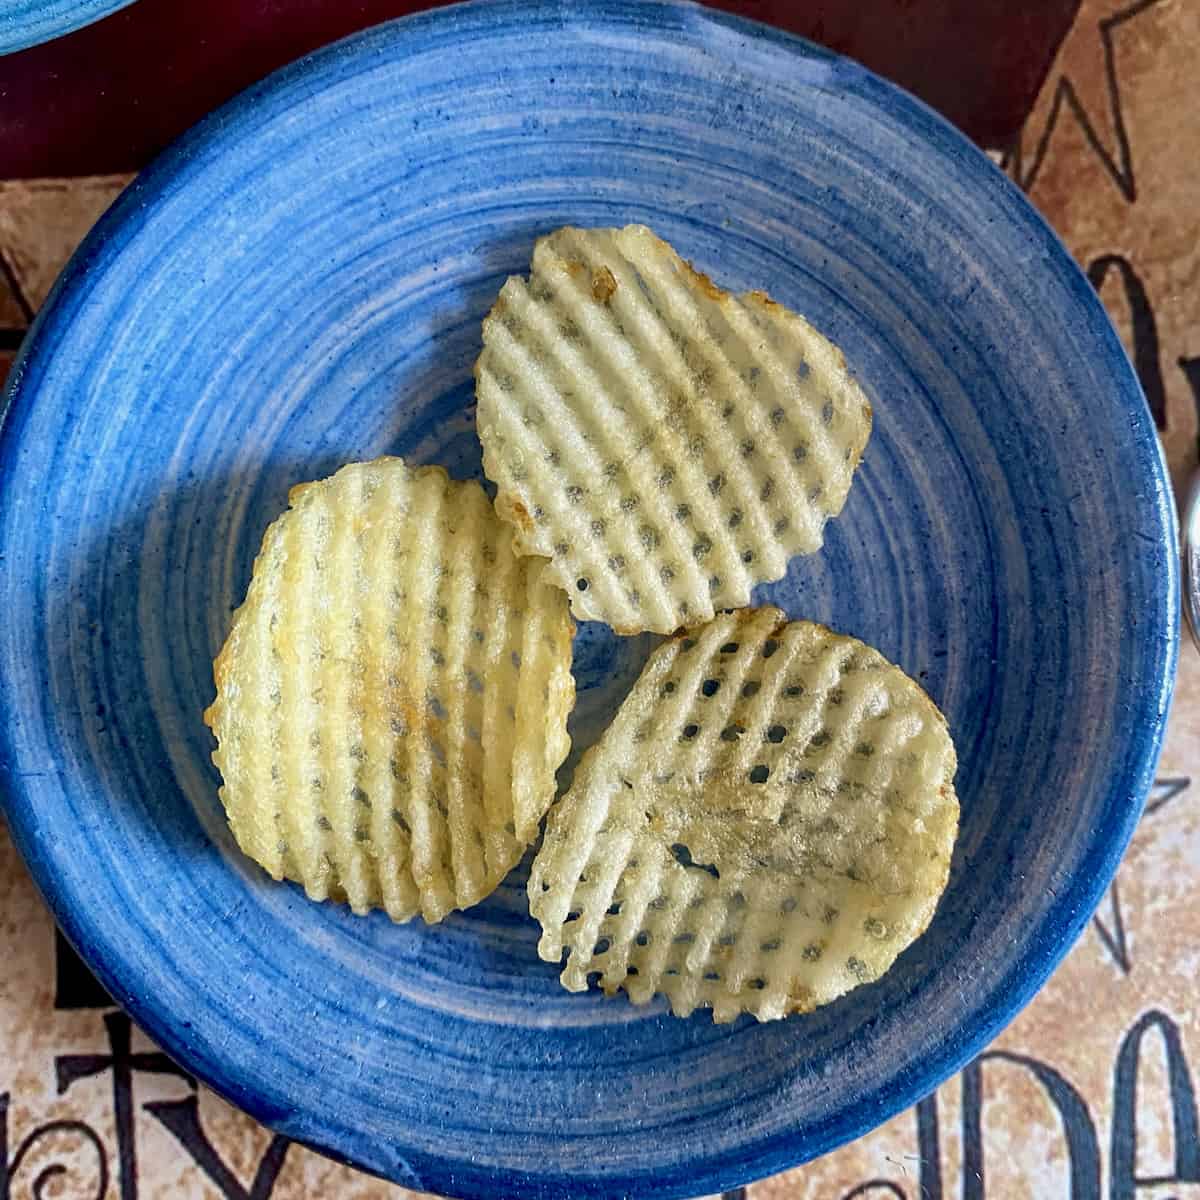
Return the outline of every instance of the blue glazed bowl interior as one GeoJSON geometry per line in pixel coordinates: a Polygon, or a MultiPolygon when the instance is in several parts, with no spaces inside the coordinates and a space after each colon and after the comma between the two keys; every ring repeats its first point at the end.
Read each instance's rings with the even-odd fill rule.
{"type": "MultiPolygon", "coordinates": [[[[1156,760],[1177,646],[1172,516],[1154,431],[1121,348],[1085,281],[1019,193],[939,118],[858,67],[790,39],[682,4],[459,7],[371,30],[276,75],[189,134],[122,197],[67,270],[14,374],[0,446],[0,705],[0,777],[12,833],[64,928],[113,993],[178,1061],[274,1128],[412,1187],[468,1196],[696,1195],[785,1168],[857,1135],[935,1086],[1014,1016],[1073,940],[1105,886],[1134,823],[1156,760]],[[507,274],[525,269],[535,237],[562,224],[648,224],[726,286],[765,288],[838,341],[874,404],[877,423],[856,483],[822,550],[757,597],[867,640],[918,678],[947,714],[958,749],[963,825],[950,884],[933,925],[884,978],[807,1017],[727,1026],[559,989],[555,967],[538,961],[519,870],[488,902],[430,929],[310,904],[238,856],[223,819],[202,711],[213,695],[211,670],[262,535],[294,483],[388,451],[477,476],[471,373],[483,317],[507,274]]],[[[635,676],[650,644],[584,625],[577,644],[579,746],[594,737],[635,676]]]]}

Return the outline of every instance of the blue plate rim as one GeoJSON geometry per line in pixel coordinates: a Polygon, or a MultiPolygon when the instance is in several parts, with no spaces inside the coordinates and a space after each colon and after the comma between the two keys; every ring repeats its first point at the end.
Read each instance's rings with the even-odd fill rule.
{"type": "Polygon", "coordinates": [[[19,20],[12,17],[0,17],[0,55],[6,55],[47,43],[87,27],[133,4],[136,0],[81,0],[64,13],[51,12],[49,16],[36,16],[19,20]]]}
{"type": "MultiPolygon", "coordinates": [[[[1143,726],[1130,740],[1125,774],[1109,790],[1123,817],[1086,861],[1092,870],[1080,871],[1056,899],[1058,937],[1043,939],[995,989],[1003,1001],[968,1037],[948,1039],[943,1053],[923,1063],[870,1111],[850,1115],[810,1136],[800,1158],[787,1130],[745,1142],[735,1150],[646,1173],[635,1170],[594,1181],[537,1175],[429,1155],[413,1147],[405,1155],[426,1188],[453,1196],[490,1197],[499,1186],[538,1196],[602,1195],[679,1197],[718,1192],[787,1170],[856,1139],[929,1094],[981,1052],[1028,1004],[1078,939],[1113,877],[1143,810],[1161,753],[1174,688],[1179,649],[1178,521],[1164,453],[1134,369],[1096,293],[1062,240],[1017,186],[961,132],[917,97],[852,61],[786,31],[684,0],[645,0],[636,7],[642,23],[677,10],[801,57],[836,62],[840,71],[876,88],[910,117],[905,124],[949,142],[979,167],[981,177],[1013,199],[1064,276],[1071,294],[1100,336],[1097,347],[1128,406],[1132,442],[1153,494],[1146,506],[1156,519],[1157,544],[1164,549],[1157,628],[1141,634],[1147,678],[1136,699],[1143,726]]],[[[16,402],[38,382],[30,367],[44,360],[87,289],[87,276],[120,251],[122,229],[135,224],[137,210],[163,196],[183,164],[217,139],[262,97],[288,86],[314,69],[327,69],[378,37],[392,44],[417,38],[426,25],[440,26],[477,11],[527,13],[523,0],[466,0],[373,25],[293,61],[238,94],[179,137],[136,177],[91,230],[59,276],[22,344],[0,401],[0,476],[17,451],[23,407],[16,402]]],[[[55,895],[53,878],[43,869],[33,836],[20,822],[20,791],[8,768],[13,752],[6,729],[0,725],[0,801],[14,843],[65,936],[111,994],[148,1035],[213,1091],[271,1128],[271,1113],[255,1112],[254,1097],[218,1064],[197,1066],[179,1029],[122,982],[120,965],[92,958],[83,924],[55,895]]],[[[595,0],[586,7],[589,20],[619,22],[632,10],[626,0],[595,0]]],[[[303,1145],[337,1161],[371,1172],[337,1148],[306,1140],[303,1145]]],[[[544,4],[565,12],[566,4],[544,4]]]]}

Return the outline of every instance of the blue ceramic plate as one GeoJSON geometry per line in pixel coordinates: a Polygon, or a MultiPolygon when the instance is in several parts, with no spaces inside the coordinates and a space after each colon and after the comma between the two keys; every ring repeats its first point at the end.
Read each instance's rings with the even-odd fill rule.
{"type": "MultiPolygon", "coordinates": [[[[114,995],[179,1062],[268,1125],[411,1187],[465,1196],[693,1196],[780,1170],[856,1136],[935,1086],[990,1040],[1032,995],[1083,927],[1132,831],[1157,758],[1177,647],[1175,529],[1160,453],[1136,380],[1094,294],[1048,229],[988,161],[928,110],[858,67],[788,37],[686,5],[607,1],[593,5],[496,3],[450,9],[374,29],[291,66],[215,114],[157,162],[116,204],[69,266],[15,371],[0,447],[0,768],[11,832],[66,932],[114,995]],[[949,888],[932,927],[885,978],[808,1017],[728,1026],[559,989],[555,968],[538,961],[519,871],[491,900],[434,928],[354,917],[270,882],[237,854],[222,818],[202,710],[212,696],[211,668],[266,524],[283,508],[289,485],[387,451],[477,474],[471,377],[483,317],[506,274],[524,269],[535,236],[564,223],[647,222],[713,276],[737,288],[763,286],[840,342],[875,406],[876,428],[844,514],[830,525],[826,547],[760,596],[874,643],[923,683],[947,713],[959,749],[963,828],[949,888]]],[[[635,675],[647,645],[586,626],[579,635],[577,736],[586,741],[635,675]]]]}
{"type": "Polygon", "coordinates": [[[0,54],[6,54],[48,41],[72,32],[126,7],[134,0],[0,0],[0,54]]]}

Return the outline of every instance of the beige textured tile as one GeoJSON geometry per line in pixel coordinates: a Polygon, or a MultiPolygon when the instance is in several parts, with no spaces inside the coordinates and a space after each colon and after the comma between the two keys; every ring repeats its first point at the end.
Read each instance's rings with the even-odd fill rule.
{"type": "Polygon", "coordinates": [[[130,176],[104,176],[79,179],[0,181],[0,252],[5,256],[31,308],[40,307],[59,272],[82,238],[129,181],[130,176]]]}

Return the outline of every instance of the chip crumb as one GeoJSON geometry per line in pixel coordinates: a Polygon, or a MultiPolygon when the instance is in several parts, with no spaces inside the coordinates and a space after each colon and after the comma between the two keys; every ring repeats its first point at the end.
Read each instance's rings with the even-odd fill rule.
{"type": "Polygon", "coordinates": [[[593,299],[606,304],[612,296],[617,291],[618,283],[611,270],[606,266],[601,265],[593,274],[591,287],[593,299]]]}

